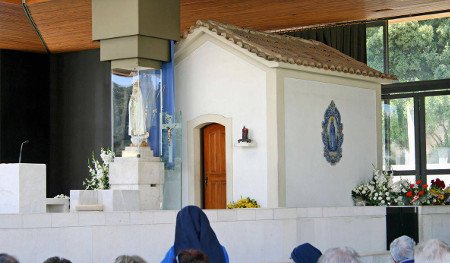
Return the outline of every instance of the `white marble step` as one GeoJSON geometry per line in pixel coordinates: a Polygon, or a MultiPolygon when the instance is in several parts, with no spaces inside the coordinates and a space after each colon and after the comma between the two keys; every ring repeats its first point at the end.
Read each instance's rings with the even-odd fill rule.
{"type": "Polygon", "coordinates": [[[135,158],[125,158],[129,160],[124,160],[116,162],[111,163],[109,169],[110,169],[109,180],[110,184],[121,185],[138,185],[142,184],[146,185],[155,184],[161,184],[163,179],[164,173],[164,163],[160,162],[148,162],[140,161],[135,158]]]}
{"type": "Polygon", "coordinates": [[[138,158],[139,157],[134,156],[130,156],[128,157],[116,157],[114,158],[114,162],[123,162],[130,161],[147,162],[161,162],[161,161],[160,157],[144,157],[142,156],[138,158]]]}
{"type": "Polygon", "coordinates": [[[153,151],[148,147],[139,147],[139,151],[137,147],[128,146],[130,147],[125,147],[125,149],[126,150],[122,151],[122,157],[136,157],[139,153],[140,157],[153,157],[153,151]]]}

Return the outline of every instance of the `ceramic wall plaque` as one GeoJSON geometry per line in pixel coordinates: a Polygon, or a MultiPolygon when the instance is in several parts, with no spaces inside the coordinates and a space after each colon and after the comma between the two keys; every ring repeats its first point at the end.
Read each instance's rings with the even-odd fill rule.
{"type": "Polygon", "coordinates": [[[324,115],[324,119],[322,123],[322,139],[324,146],[324,156],[328,162],[332,165],[334,165],[339,162],[342,156],[342,146],[344,137],[343,132],[343,125],[341,121],[340,113],[335,104],[332,100],[330,104],[326,110],[324,115]]]}

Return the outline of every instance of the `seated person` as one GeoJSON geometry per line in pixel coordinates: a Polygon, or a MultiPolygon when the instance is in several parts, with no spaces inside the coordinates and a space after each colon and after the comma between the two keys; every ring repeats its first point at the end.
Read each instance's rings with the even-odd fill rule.
{"type": "Polygon", "coordinates": [[[436,239],[432,239],[425,242],[419,243],[416,247],[414,253],[414,257],[415,263],[450,263],[450,247],[444,242],[436,239]]]}
{"type": "Polygon", "coordinates": [[[359,256],[357,252],[351,248],[347,247],[340,247],[336,248],[328,249],[319,259],[318,263],[361,263],[360,257],[359,256]]]}
{"type": "Polygon", "coordinates": [[[146,263],[146,261],[140,257],[135,255],[134,256],[122,255],[115,259],[114,263],[146,263]]]}
{"type": "Polygon", "coordinates": [[[163,263],[173,263],[176,256],[183,250],[192,249],[199,250],[206,254],[210,262],[217,263],[229,263],[228,255],[224,247],[219,242],[212,228],[206,215],[199,207],[193,206],[186,206],[178,212],[176,221],[174,245],[170,248],[162,262],[163,263]]]}
{"type": "Polygon", "coordinates": [[[48,258],[48,259],[43,262],[44,263],[70,263],[72,262],[66,259],[55,256],[55,257],[48,258]]]}
{"type": "Polygon", "coordinates": [[[318,260],[322,254],[320,250],[308,243],[303,243],[305,244],[300,245],[293,250],[291,254],[291,259],[296,263],[317,263],[318,260]]]}
{"type": "Polygon", "coordinates": [[[12,256],[5,253],[0,253],[0,263],[19,263],[19,261],[15,258],[12,256]]]}
{"type": "Polygon", "coordinates": [[[391,256],[394,262],[397,263],[410,263],[414,262],[413,257],[414,259],[414,253],[415,241],[411,238],[405,235],[399,237],[391,242],[390,246],[390,250],[391,256]]]}
{"type": "Polygon", "coordinates": [[[202,252],[198,250],[192,249],[188,249],[190,250],[184,250],[179,253],[176,258],[174,262],[175,263],[209,263],[207,255],[202,252]]]}

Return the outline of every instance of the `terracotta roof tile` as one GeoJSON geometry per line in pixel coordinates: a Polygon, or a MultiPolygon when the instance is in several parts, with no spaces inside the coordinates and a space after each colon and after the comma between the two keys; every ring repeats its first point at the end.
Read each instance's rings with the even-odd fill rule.
{"type": "Polygon", "coordinates": [[[182,35],[184,39],[197,28],[202,27],[207,29],[243,48],[269,61],[275,61],[322,69],[377,78],[390,79],[395,80],[396,76],[382,73],[369,67],[365,64],[354,59],[342,53],[335,49],[317,41],[301,39],[301,38],[271,33],[266,33],[238,27],[233,25],[225,24],[210,20],[206,21],[199,21],[182,35]]]}

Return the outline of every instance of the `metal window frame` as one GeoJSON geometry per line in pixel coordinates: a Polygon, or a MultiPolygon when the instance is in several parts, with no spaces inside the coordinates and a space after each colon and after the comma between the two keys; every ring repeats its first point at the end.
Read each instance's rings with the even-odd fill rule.
{"type": "MultiPolygon", "coordinates": [[[[415,139],[415,170],[394,171],[394,175],[400,176],[403,175],[415,175],[417,179],[426,180],[428,175],[450,174],[450,169],[427,169],[426,142],[425,119],[425,98],[433,96],[450,95],[450,78],[441,80],[423,81],[382,85],[382,101],[387,102],[393,99],[408,98],[413,98],[414,102],[414,117],[415,139]]],[[[390,146],[390,140],[389,136],[385,136],[385,148],[390,146]]]]}

